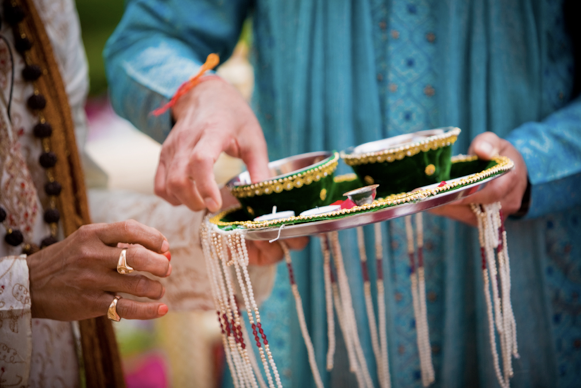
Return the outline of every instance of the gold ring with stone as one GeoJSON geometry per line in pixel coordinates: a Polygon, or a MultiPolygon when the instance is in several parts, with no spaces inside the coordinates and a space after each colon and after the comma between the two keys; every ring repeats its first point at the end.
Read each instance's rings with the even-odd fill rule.
{"type": "Polygon", "coordinates": [[[127,274],[132,273],[134,269],[127,264],[127,254],[126,256],[127,249],[123,249],[120,254],[117,266],[117,272],[120,274],[127,274]]]}
{"type": "Polygon", "coordinates": [[[107,313],[107,317],[111,320],[117,322],[119,322],[121,319],[117,312],[117,304],[119,299],[121,299],[121,296],[116,295],[113,300],[109,306],[107,313]]]}

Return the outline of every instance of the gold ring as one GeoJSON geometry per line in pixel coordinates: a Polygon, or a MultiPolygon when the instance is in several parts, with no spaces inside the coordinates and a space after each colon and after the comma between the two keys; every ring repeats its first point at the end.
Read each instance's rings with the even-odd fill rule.
{"type": "Polygon", "coordinates": [[[127,274],[132,273],[134,269],[127,264],[127,260],[126,253],[127,249],[123,249],[120,254],[117,266],[117,272],[120,274],[127,274]]]}
{"type": "Polygon", "coordinates": [[[121,318],[118,314],[116,309],[117,305],[119,299],[121,299],[121,296],[116,295],[110,305],[108,309],[107,316],[110,320],[117,322],[118,322],[122,319],[121,318]]]}

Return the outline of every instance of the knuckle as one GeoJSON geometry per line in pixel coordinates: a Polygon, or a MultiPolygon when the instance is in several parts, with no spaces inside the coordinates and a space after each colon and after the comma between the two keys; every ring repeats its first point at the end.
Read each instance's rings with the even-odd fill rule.
{"type": "Polygon", "coordinates": [[[133,236],[137,234],[140,227],[140,224],[136,221],[132,219],[128,219],[130,220],[123,221],[123,228],[126,233],[130,236],[133,236]]]}
{"type": "Polygon", "coordinates": [[[117,311],[118,315],[124,318],[130,318],[135,316],[135,304],[133,303],[128,303],[127,301],[124,303],[118,303],[117,306],[117,311]]]}
{"type": "Polygon", "coordinates": [[[77,238],[83,241],[85,241],[89,239],[93,235],[98,224],[93,224],[91,225],[82,225],[75,233],[77,238]]]}
{"type": "Polygon", "coordinates": [[[170,192],[171,193],[175,191],[180,191],[187,186],[187,179],[184,175],[173,174],[169,177],[168,182],[168,188],[170,192]]]}
{"type": "Polygon", "coordinates": [[[148,279],[140,275],[134,283],[133,290],[133,294],[136,296],[146,296],[147,293],[149,289],[148,284],[149,283],[148,279]]]}

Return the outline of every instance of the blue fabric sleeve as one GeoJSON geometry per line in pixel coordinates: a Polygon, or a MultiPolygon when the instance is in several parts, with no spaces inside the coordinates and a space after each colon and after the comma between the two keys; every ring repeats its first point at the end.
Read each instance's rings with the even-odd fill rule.
{"type": "Polygon", "coordinates": [[[159,142],[163,142],[171,129],[171,118],[169,112],[155,118],[150,112],[167,102],[182,83],[194,75],[210,53],[217,53],[223,62],[230,56],[238,40],[243,23],[248,13],[249,0],[227,0],[228,7],[221,0],[198,0],[194,1],[174,0],[128,0],[123,18],[107,43],[104,53],[111,102],[116,112],[131,122],[138,128],[159,142]]]}
{"type": "Polygon", "coordinates": [[[511,132],[507,138],[523,156],[527,166],[529,179],[531,184],[531,202],[529,211],[525,218],[535,218],[553,212],[557,212],[581,203],[580,189],[581,185],[581,96],[563,108],[550,115],[543,122],[529,122],[522,125],[511,132]]]}

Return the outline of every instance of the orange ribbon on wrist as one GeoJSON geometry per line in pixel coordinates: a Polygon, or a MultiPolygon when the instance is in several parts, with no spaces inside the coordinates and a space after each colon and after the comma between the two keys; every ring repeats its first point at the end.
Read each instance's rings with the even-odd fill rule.
{"type": "Polygon", "coordinates": [[[208,55],[206,61],[200,68],[197,74],[181,85],[176,92],[169,102],[151,112],[154,116],[158,116],[166,112],[169,108],[173,107],[182,96],[187,93],[198,84],[200,83],[200,80],[206,71],[211,70],[217,66],[220,60],[217,54],[213,53],[208,55]]]}

